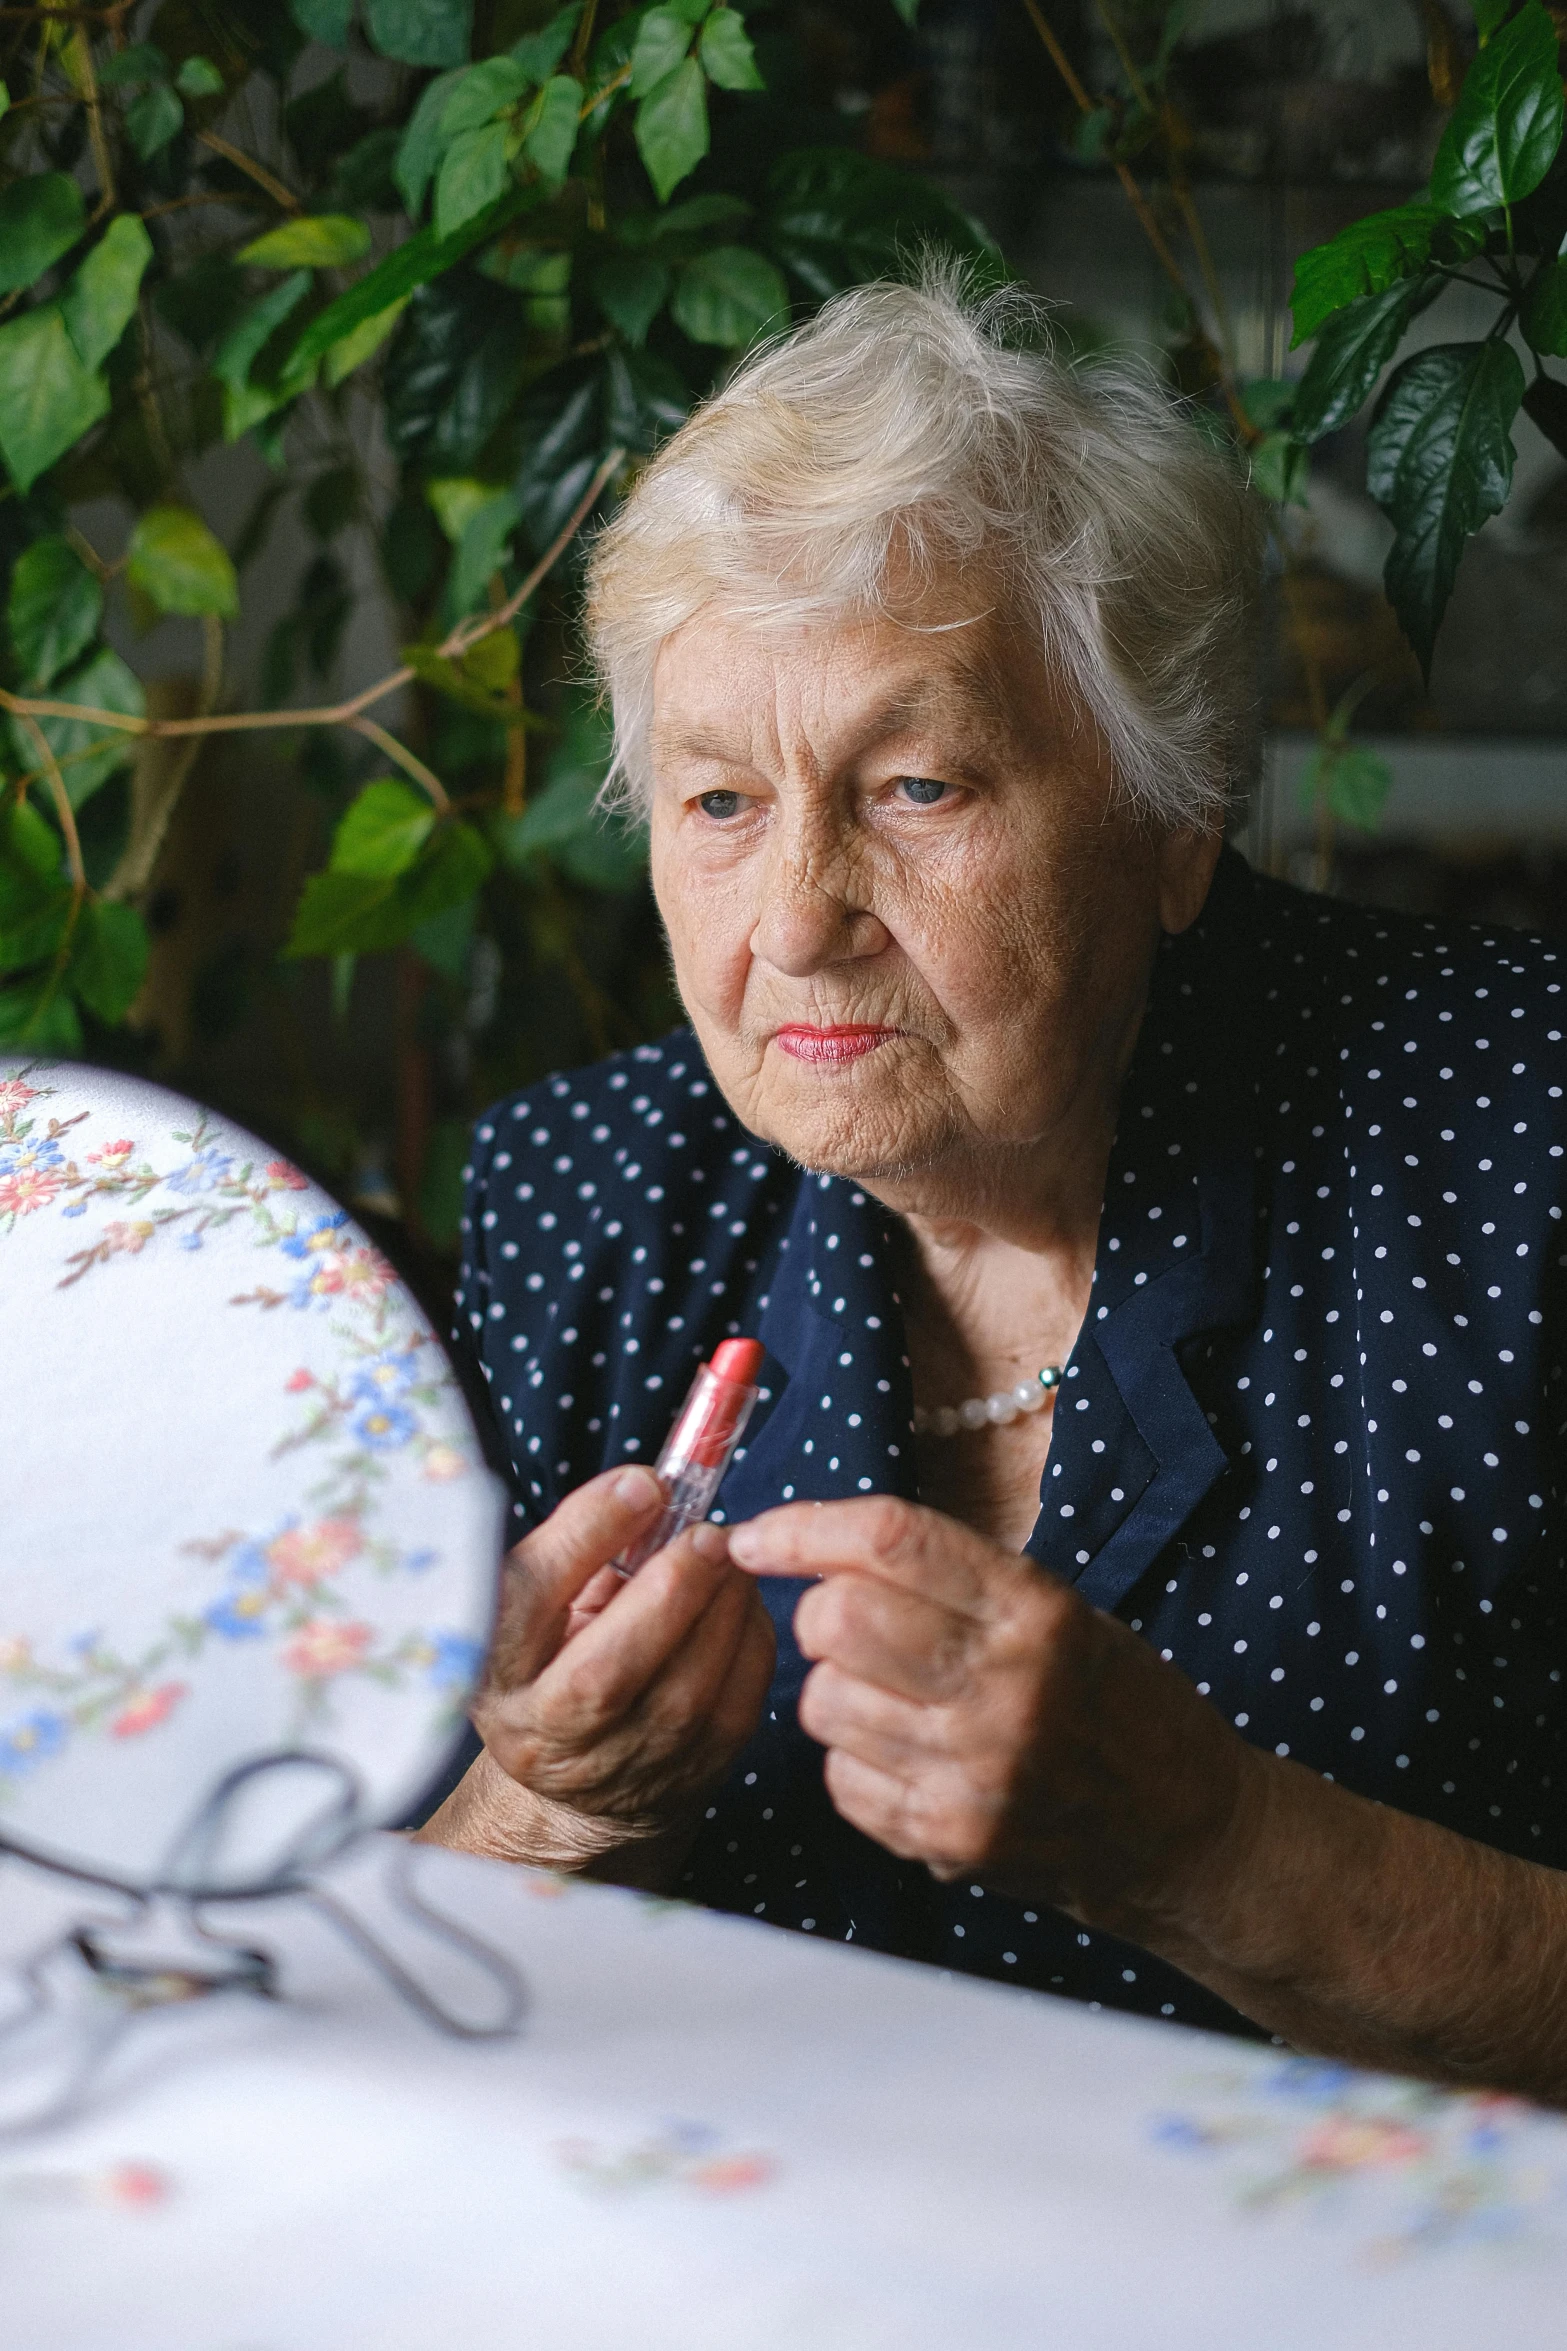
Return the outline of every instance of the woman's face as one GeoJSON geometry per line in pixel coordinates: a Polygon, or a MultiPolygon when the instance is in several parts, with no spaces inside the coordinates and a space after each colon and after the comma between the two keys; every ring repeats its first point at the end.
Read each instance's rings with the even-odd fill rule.
{"type": "Polygon", "coordinates": [[[1180,929],[1201,909],[1217,844],[1138,827],[1113,808],[1107,764],[1091,730],[1062,705],[1039,653],[992,614],[952,628],[929,625],[974,607],[926,598],[921,628],[875,618],[776,634],[705,612],[664,643],[654,673],[652,868],[679,989],[717,1081],[745,1125],[810,1168],[898,1187],[942,1173],[973,1182],[973,1170],[1104,1125],[1135,1035],[1159,928],[1180,929]]]}

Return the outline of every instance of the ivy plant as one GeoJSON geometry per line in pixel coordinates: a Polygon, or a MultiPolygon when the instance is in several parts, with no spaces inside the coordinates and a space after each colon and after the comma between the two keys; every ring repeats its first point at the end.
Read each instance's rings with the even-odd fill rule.
{"type": "Polygon", "coordinates": [[[1300,495],[1312,445],[1347,425],[1371,402],[1367,435],[1367,486],[1395,528],[1384,576],[1389,600],[1426,676],[1465,545],[1508,500],[1514,465],[1513,429],[1520,410],[1567,457],[1567,383],[1548,363],[1567,359],[1567,158],[1563,152],[1564,96],[1556,22],[1541,1],[1476,0],[1479,46],[1438,147],[1429,187],[1418,199],[1362,218],[1300,259],[1293,288],[1294,343],[1312,347],[1299,382],[1252,388],[1267,404],[1268,429],[1253,464],[1278,494],[1300,495]],[[1431,341],[1399,358],[1413,325],[1457,283],[1484,292],[1495,306],[1484,335],[1431,341]]]}
{"type": "Polygon", "coordinates": [[[332,957],[341,997],[359,955],[405,946],[435,971],[460,977],[484,936],[502,958],[522,940],[571,964],[583,893],[625,892],[641,874],[641,842],[594,807],[606,760],[602,720],[568,675],[576,589],[572,542],[747,345],[853,283],[899,271],[932,245],[1000,269],[982,232],[933,186],[843,145],[790,139],[799,114],[767,87],[801,80],[786,37],[728,0],[493,0],[169,0],[135,11],[105,7],[10,11],[0,37],[0,923],[0,1048],[111,1052],[148,966],[147,894],[181,778],[206,737],[265,731],[303,748],[334,809],[323,859],[280,925],[287,957],[332,957]],[[239,708],[225,653],[259,556],[284,512],[311,547],[294,604],[268,636],[258,707],[239,708]],[[339,700],[332,687],[354,594],[347,551],[368,535],[408,639],[395,672],[339,700]],[[169,614],[197,623],[205,648],[199,705],[189,716],[153,715],[127,649],[142,626],[169,614]],[[225,544],[199,493],[196,460],[240,441],[260,451],[268,476],[248,520],[225,544]],[[131,793],[126,772],[149,737],[165,739],[162,792],[131,793]],[[100,545],[82,527],[108,498],[124,532],[100,545]]]}

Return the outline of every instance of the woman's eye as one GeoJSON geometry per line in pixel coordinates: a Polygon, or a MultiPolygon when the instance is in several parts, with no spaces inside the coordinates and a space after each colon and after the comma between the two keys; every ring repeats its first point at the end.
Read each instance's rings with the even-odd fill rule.
{"type": "Polygon", "coordinates": [[[946,783],[938,779],[908,776],[897,779],[897,787],[908,802],[918,806],[930,806],[939,802],[949,789],[946,783]]]}
{"type": "Polygon", "coordinates": [[[714,819],[723,820],[731,818],[739,812],[741,805],[741,797],[736,791],[719,789],[700,795],[698,804],[705,814],[714,819]]]}

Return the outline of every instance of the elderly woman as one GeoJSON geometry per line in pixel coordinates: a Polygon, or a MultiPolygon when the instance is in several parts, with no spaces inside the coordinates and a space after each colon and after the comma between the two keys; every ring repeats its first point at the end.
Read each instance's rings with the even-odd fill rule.
{"type": "Polygon", "coordinates": [[[1064,370],[940,287],[859,291],[744,367],[652,463],[595,550],[590,622],[690,1029],[499,1104],[477,1129],[462,1302],[514,1468],[519,1530],[478,1725],[484,1749],[423,1834],[477,1851],[604,1876],[975,1974],[1430,2073],[1567,2097],[1567,1809],[1558,1761],[1564,1723],[1560,965],[1539,943],[1348,909],[1260,879],[1220,843],[1225,810],[1254,757],[1255,512],[1233,470],[1140,378],[1064,370]],[[650,1462],[697,1363],[735,1332],[766,1343],[761,1405],[713,1515],[625,1582],[606,1566],[658,1507],[650,1462]]]}

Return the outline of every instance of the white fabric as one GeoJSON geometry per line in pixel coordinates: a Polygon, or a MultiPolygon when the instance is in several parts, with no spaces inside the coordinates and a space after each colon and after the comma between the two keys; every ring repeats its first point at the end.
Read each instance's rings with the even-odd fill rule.
{"type": "MultiPolygon", "coordinates": [[[[969,1981],[742,1921],[429,1851],[419,1855],[420,1885],[517,1957],[534,1995],[531,2021],[513,2042],[462,2044],[441,2038],[402,2008],[324,1928],[280,1906],[227,1912],[224,1924],[287,1952],[288,2002],[219,2001],[140,2019],[87,2120],[0,2151],[0,2306],[7,2351],[581,2351],[1152,2351],[1472,2351],[1477,2341],[1556,2346],[1567,2296],[1567,2126],[1512,2102],[1454,2099],[1208,2037],[969,1981]]],[[[17,1864],[0,1866],[0,1942],[20,1949],[73,1900],[17,1864]]],[[[453,1998],[474,1987],[457,1964],[392,1926],[453,1998]]],[[[388,1844],[378,1839],[340,1879],[374,1903],[388,1844]]]]}

